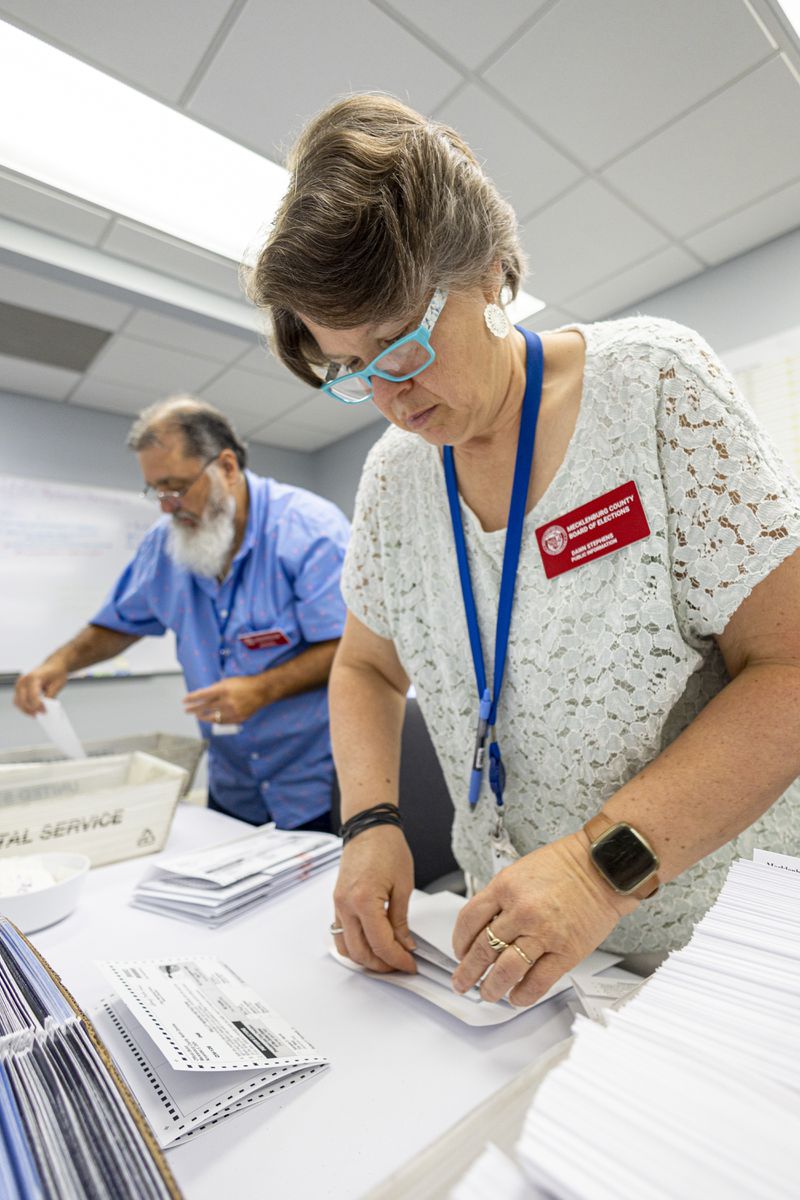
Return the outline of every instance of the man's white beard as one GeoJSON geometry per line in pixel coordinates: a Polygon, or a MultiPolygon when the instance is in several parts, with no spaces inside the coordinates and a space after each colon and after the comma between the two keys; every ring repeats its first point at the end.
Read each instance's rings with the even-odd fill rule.
{"type": "Polygon", "coordinates": [[[197,525],[182,523],[176,516],[172,517],[168,533],[167,551],[174,562],[196,574],[210,578],[219,578],[225,569],[234,542],[236,502],[234,497],[227,494],[221,482],[211,474],[211,492],[204,511],[197,525]]]}

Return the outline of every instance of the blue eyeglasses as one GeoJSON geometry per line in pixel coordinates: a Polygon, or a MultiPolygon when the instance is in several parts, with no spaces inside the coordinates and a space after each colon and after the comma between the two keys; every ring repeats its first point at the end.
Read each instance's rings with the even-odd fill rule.
{"type": "Polygon", "coordinates": [[[349,373],[343,364],[331,363],[321,390],[348,404],[357,404],[372,398],[373,390],[371,381],[373,376],[394,382],[402,382],[414,377],[427,368],[435,359],[436,355],[428,340],[447,299],[447,292],[437,288],[418,328],[395,341],[377,356],[362,370],[349,373]]]}

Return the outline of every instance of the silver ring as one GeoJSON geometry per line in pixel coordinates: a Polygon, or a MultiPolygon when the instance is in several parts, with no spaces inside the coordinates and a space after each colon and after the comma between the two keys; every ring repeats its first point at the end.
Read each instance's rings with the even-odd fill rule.
{"type": "Polygon", "coordinates": [[[329,927],[330,933],[334,935],[343,934],[344,928],[333,923],[329,927]]]}
{"type": "Polygon", "coordinates": [[[213,714],[213,718],[214,722],[218,724],[221,723],[222,717],[221,710],[217,709],[213,714]]]}

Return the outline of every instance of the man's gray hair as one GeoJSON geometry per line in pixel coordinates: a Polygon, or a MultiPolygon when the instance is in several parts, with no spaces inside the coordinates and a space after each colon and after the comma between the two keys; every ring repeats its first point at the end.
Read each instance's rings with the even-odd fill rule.
{"type": "Polygon", "coordinates": [[[236,456],[240,469],[244,469],[247,458],[246,449],[227,417],[211,405],[190,396],[176,396],[151,405],[140,413],[129,431],[126,444],[136,452],[162,443],[163,433],[179,433],[183,441],[184,451],[187,457],[209,460],[216,458],[224,449],[231,449],[236,456]]]}

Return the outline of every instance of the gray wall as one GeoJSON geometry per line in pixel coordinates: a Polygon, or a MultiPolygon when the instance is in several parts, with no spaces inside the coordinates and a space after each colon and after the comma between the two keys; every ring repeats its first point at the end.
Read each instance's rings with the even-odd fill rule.
{"type": "Polygon", "coordinates": [[[362,467],[368,451],[383,433],[389,424],[382,419],[377,422],[316,452],[314,456],[315,490],[338,505],[348,517],[352,518],[355,497],[362,467]]]}
{"type": "Polygon", "coordinates": [[[699,331],[715,350],[721,353],[800,324],[800,227],[786,235],[711,269],[692,279],[657,294],[615,314],[621,317],[640,312],[676,320],[699,331]]]}

